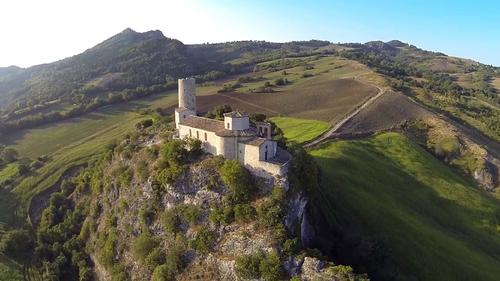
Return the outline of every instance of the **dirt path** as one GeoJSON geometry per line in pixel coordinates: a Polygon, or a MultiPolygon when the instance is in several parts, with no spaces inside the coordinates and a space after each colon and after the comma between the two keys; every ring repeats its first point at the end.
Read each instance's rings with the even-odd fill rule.
{"type": "Polygon", "coordinates": [[[320,143],[329,138],[351,119],[358,114],[365,108],[371,104],[381,96],[385,93],[385,90],[380,87],[377,86],[379,93],[376,95],[372,97],[367,100],[356,109],[343,119],[341,120],[337,123],[330,129],[312,141],[304,145],[305,148],[311,147],[316,145],[320,143]]]}

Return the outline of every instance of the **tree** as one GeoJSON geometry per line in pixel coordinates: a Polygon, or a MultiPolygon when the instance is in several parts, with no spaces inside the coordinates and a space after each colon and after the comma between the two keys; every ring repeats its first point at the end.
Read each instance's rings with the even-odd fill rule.
{"type": "Polygon", "coordinates": [[[32,255],[34,244],[34,242],[28,232],[29,231],[17,229],[7,232],[1,236],[0,243],[0,252],[6,255],[19,262],[27,262],[32,255]]]}
{"type": "Polygon", "coordinates": [[[229,198],[230,196],[230,200],[236,203],[248,201],[251,197],[252,189],[251,177],[249,173],[238,161],[234,160],[226,160],[221,168],[219,172],[223,181],[228,187],[230,191],[229,198]]]}

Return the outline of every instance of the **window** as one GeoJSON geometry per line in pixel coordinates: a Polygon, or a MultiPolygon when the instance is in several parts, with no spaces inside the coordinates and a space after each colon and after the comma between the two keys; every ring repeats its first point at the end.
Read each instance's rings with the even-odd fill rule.
{"type": "Polygon", "coordinates": [[[191,137],[192,136],[192,132],[190,128],[189,130],[189,136],[191,137]]]}
{"type": "Polygon", "coordinates": [[[205,131],[204,136],[205,141],[207,141],[207,133],[205,131]]]}
{"type": "Polygon", "coordinates": [[[230,129],[230,123],[227,123],[227,128],[230,129]]]}
{"type": "Polygon", "coordinates": [[[199,131],[196,131],[196,138],[199,139],[199,131]]]}

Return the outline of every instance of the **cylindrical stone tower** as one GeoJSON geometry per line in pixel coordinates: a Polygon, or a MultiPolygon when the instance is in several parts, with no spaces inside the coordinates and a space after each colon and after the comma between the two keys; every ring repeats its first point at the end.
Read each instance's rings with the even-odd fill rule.
{"type": "Polygon", "coordinates": [[[178,88],[179,104],[179,108],[185,108],[193,111],[196,112],[196,100],[195,83],[195,79],[193,78],[185,78],[181,79],[178,79],[178,88]]]}

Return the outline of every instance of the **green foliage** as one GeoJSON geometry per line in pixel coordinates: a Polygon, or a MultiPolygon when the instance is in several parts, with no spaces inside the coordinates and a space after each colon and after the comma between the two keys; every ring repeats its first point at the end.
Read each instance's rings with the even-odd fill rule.
{"type": "Polygon", "coordinates": [[[235,264],[235,269],[237,274],[240,278],[247,279],[256,279],[260,278],[261,274],[260,269],[260,265],[265,257],[262,253],[257,253],[252,255],[245,255],[237,257],[235,264]]]}
{"type": "Polygon", "coordinates": [[[282,188],[278,187],[274,187],[272,194],[261,203],[257,208],[257,215],[259,222],[266,226],[271,227],[276,227],[281,225],[284,214],[284,192],[282,188]]]}
{"type": "Polygon", "coordinates": [[[257,253],[250,255],[245,255],[241,256],[236,259],[235,269],[237,274],[240,278],[249,279],[256,279],[261,278],[267,281],[273,281],[282,280],[284,273],[279,256],[276,252],[272,252],[267,255],[261,253],[257,253]]]}
{"type": "Polygon", "coordinates": [[[231,224],[234,220],[234,215],[233,206],[229,204],[227,204],[222,207],[213,207],[212,210],[209,215],[209,218],[213,223],[227,225],[231,224]]]}
{"type": "MultiPolygon", "coordinates": [[[[89,280],[90,274],[90,261],[85,249],[85,235],[81,236],[82,226],[86,215],[84,206],[79,205],[75,207],[70,200],[62,193],[53,193],[49,201],[49,206],[42,212],[42,218],[37,230],[37,235],[35,252],[34,256],[37,262],[44,262],[44,275],[61,280],[89,280]]],[[[66,194],[71,189],[66,188],[66,194]]],[[[70,184],[67,181],[66,185],[70,184]]]]}
{"type": "Polygon", "coordinates": [[[233,111],[230,105],[224,104],[225,105],[221,105],[214,107],[214,109],[208,112],[206,112],[208,113],[204,116],[208,118],[221,120],[224,119],[224,113],[228,113],[233,111]]]}
{"type": "Polygon", "coordinates": [[[300,246],[298,238],[294,238],[292,239],[287,239],[283,244],[283,251],[284,255],[288,256],[292,256],[297,254],[300,249],[300,246]]]}
{"type": "Polygon", "coordinates": [[[214,232],[213,232],[209,229],[207,227],[203,226],[197,233],[194,239],[190,243],[192,248],[199,252],[203,254],[207,254],[212,248],[216,238],[214,232]]]}
{"type": "Polygon", "coordinates": [[[141,261],[144,262],[145,260],[148,256],[150,252],[151,252],[157,247],[158,243],[151,235],[148,231],[144,231],[137,237],[136,237],[133,243],[132,248],[135,257],[141,261]]]}
{"type": "Polygon", "coordinates": [[[271,252],[266,258],[261,261],[259,265],[259,269],[262,279],[266,281],[276,281],[281,280],[284,274],[280,259],[277,253],[275,252],[271,252]]]}
{"type": "Polygon", "coordinates": [[[176,233],[180,231],[180,224],[181,222],[179,217],[175,208],[171,208],[173,209],[166,210],[162,215],[162,221],[164,226],[166,230],[167,231],[171,233],[176,233]]]}
{"type": "Polygon", "coordinates": [[[233,209],[234,213],[234,217],[236,221],[241,222],[249,222],[254,220],[256,216],[256,213],[255,208],[248,204],[236,204],[233,209]]]}
{"type": "Polygon", "coordinates": [[[34,245],[34,241],[28,231],[19,229],[15,229],[2,234],[1,233],[0,240],[0,254],[3,254],[21,263],[25,263],[29,261],[32,255],[34,245]]]}
{"type": "Polygon", "coordinates": [[[160,247],[156,247],[149,253],[148,254],[144,261],[145,266],[151,271],[154,271],[155,268],[160,265],[164,263],[166,259],[165,254],[161,248],[160,247]]]}
{"type": "Polygon", "coordinates": [[[238,161],[234,160],[227,160],[220,168],[219,172],[223,181],[228,187],[230,192],[229,197],[231,201],[236,203],[241,202],[247,202],[251,197],[254,192],[251,177],[249,173],[238,161]]]}

